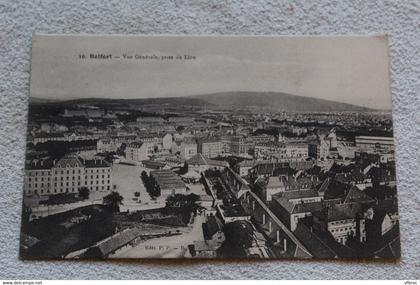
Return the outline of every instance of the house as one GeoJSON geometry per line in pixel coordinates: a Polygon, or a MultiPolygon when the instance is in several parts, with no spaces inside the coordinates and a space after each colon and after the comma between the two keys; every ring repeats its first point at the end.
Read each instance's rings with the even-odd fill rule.
{"type": "Polygon", "coordinates": [[[141,235],[143,231],[138,228],[128,228],[109,237],[88,248],[82,255],[83,258],[105,258],[134,244],[137,238],[141,235]]]}
{"type": "Polygon", "coordinates": [[[265,178],[266,182],[259,185],[261,195],[267,202],[271,201],[274,194],[280,193],[288,191],[299,191],[313,189],[317,181],[317,177],[311,176],[300,176],[296,175],[297,173],[293,176],[287,175],[272,176],[265,178]]]}
{"type": "Polygon", "coordinates": [[[391,199],[379,200],[371,207],[373,208],[368,209],[370,215],[367,215],[366,220],[367,242],[373,243],[379,240],[396,226],[397,226],[399,218],[398,211],[397,198],[391,199]]]}
{"type": "Polygon", "coordinates": [[[183,141],[180,145],[179,150],[181,159],[187,160],[191,158],[197,154],[197,145],[195,142],[191,141],[183,141]]]}
{"type": "Polygon", "coordinates": [[[356,185],[359,189],[363,190],[367,188],[368,187],[372,187],[372,180],[370,176],[364,173],[361,169],[357,167],[358,168],[354,168],[349,172],[351,173],[344,172],[346,173],[337,173],[335,176],[335,180],[339,182],[352,185],[356,185]]]}
{"type": "Polygon", "coordinates": [[[126,148],[126,159],[130,161],[137,162],[141,162],[141,161],[149,159],[154,153],[154,144],[152,143],[138,142],[131,142],[126,148]]]}
{"type": "Polygon", "coordinates": [[[320,211],[313,213],[314,223],[318,227],[329,232],[334,238],[338,242],[345,245],[350,236],[361,242],[366,242],[366,234],[364,209],[360,203],[352,203],[350,204],[335,204],[320,211]]]}
{"type": "Polygon", "coordinates": [[[291,231],[294,231],[296,228],[300,219],[311,216],[313,212],[322,210],[322,204],[321,197],[319,197],[315,191],[309,190],[303,191],[295,191],[280,193],[273,196],[273,202],[271,208],[272,210],[284,224],[288,226],[291,231]]]}
{"type": "Polygon", "coordinates": [[[328,245],[328,241],[319,237],[313,232],[312,227],[310,228],[300,221],[293,232],[296,236],[311,253],[318,258],[332,259],[340,256],[334,249],[334,247],[328,245]]]}

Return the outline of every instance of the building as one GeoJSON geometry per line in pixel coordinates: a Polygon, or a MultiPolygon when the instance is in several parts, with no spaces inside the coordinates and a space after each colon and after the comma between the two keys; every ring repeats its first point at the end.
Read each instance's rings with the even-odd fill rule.
{"type": "Polygon", "coordinates": [[[188,165],[188,169],[200,173],[208,169],[218,169],[222,170],[230,165],[225,161],[213,160],[205,157],[200,153],[198,153],[186,161],[188,165]]]}
{"type": "Polygon", "coordinates": [[[161,196],[168,196],[176,194],[184,194],[186,191],[186,186],[185,184],[179,176],[172,171],[170,170],[157,170],[155,171],[151,171],[150,174],[151,178],[155,180],[160,189],[161,193],[161,196]]]}
{"type": "Polygon", "coordinates": [[[251,141],[255,144],[260,143],[264,143],[271,142],[275,141],[275,137],[271,135],[266,134],[263,134],[259,135],[255,135],[250,137],[251,141]]]}
{"type": "Polygon", "coordinates": [[[131,247],[136,244],[137,239],[140,237],[143,232],[141,229],[133,227],[135,228],[128,228],[121,231],[103,240],[88,248],[82,255],[83,258],[105,258],[109,256],[125,249],[131,247]]]}
{"type": "Polygon", "coordinates": [[[230,153],[238,155],[241,155],[248,154],[250,150],[251,150],[253,145],[252,142],[248,141],[247,138],[246,138],[242,136],[232,136],[230,140],[230,147],[227,147],[230,149],[230,153]]]}
{"type": "Polygon", "coordinates": [[[281,194],[277,194],[273,197],[273,201],[272,210],[284,224],[288,226],[291,231],[294,231],[297,227],[299,220],[303,218],[312,216],[312,212],[321,211],[322,209],[322,204],[321,197],[319,197],[315,191],[305,190],[307,191],[298,191],[286,192],[281,194]]]}
{"type": "Polygon", "coordinates": [[[309,143],[308,148],[308,155],[311,157],[318,159],[324,159],[333,154],[331,153],[337,152],[337,145],[338,147],[337,139],[335,131],[335,129],[333,129],[328,132],[322,131],[318,131],[316,140],[313,141],[309,143]]]}
{"type": "Polygon", "coordinates": [[[250,170],[260,162],[256,160],[243,160],[235,165],[233,168],[236,173],[237,173],[242,177],[246,176],[248,175],[250,170]]]}
{"type": "Polygon", "coordinates": [[[267,178],[265,184],[262,182],[256,185],[258,190],[258,187],[263,199],[268,202],[272,201],[272,196],[278,193],[281,193],[289,191],[295,191],[310,190],[314,188],[314,184],[317,183],[317,179],[312,176],[303,176],[299,177],[286,175],[282,175],[278,176],[271,176],[267,178]]]}
{"type": "Polygon", "coordinates": [[[315,212],[313,213],[314,219],[314,224],[318,227],[329,232],[334,238],[338,242],[345,245],[350,237],[354,238],[361,242],[366,242],[366,234],[364,213],[361,204],[357,203],[350,203],[348,204],[335,204],[328,207],[321,211],[315,212]]]}
{"type": "Polygon", "coordinates": [[[215,138],[209,138],[207,139],[203,139],[198,141],[198,153],[200,153],[204,156],[208,158],[214,158],[220,156],[223,152],[223,145],[221,141],[219,139],[215,138]]]}
{"type": "Polygon", "coordinates": [[[386,151],[393,150],[394,148],[394,141],[393,137],[386,137],[366,136],[356,136],[355,139],[355,143],[357,148],[361,151],[365,151],[369,152],[374,151],[386,151]]]}
{"type": "Polygon", "coordinates": [[[282,143],[270,141],[271,142],[259,143],[255,144],[254,153],[255,157],[259,159],[271,159],[275,158],[276,159],[285,161],[292,160],[305,160],[309,157],[308,148],[308,144],[304,143],[282,143]]]}
{"type": "Polygon", "coordinates": [[[197,145],[195,142],[189,141],[183,141],[180,145],[179,149],[180,155],[180,157],[185,160],[187,160],[191,158],[195,155],[197,154],[197,145]]]}
{"type": "Polygon", "coordinates": [[[168,133],[164,135],[162,139],[162,146],[164,150],[170,150],[173,142],[173,138],[172,134],[168,133]]]}
{"type": "Polygon", "coordinates": [[[164,119],[162,117],[154,116],[146,116],[142,117],[138,117],[136,120],[137,123],[148,125],[146,124],[160,124],[164,123],[164,119]]]}
{"type": "Polygon", "coordinates": [[[194,124],[194,118],[190,117],[182,116],[178,116],[180,117],[169,117],[167,121],[173,125],[180,126],[188,126],[194,124]]]}
{"type": "Polygon", "coordinates": [[[141,162],[141,161],[149,159],[154,153],[154,144],[152,143],[136,142],[134,142],[129,144],[126,148],[126,159],[135,162],[141,162]]]}
{"type": "Polygon", "coordinates": [[[100,139],[102,140],[98,140],[96,148],[96,150],[98,153],[109,152],[116,152],[121,144],[115,143],[111,140],[100,139]]]}
{"type": "Polygon", "coordinates": [[[62,193],[77,193],[81,187],[86,187],[93,191],[112,191],[112,174],[111,165],[106,161],[97,159],[89,160],[85,160],[75,155],[67,155],[57,161],[51,160],[34,160],[27,163],[25,169],[26,174],[24,184],[24,192],[26,196],[37,195],[50,195],[62,193]]]}

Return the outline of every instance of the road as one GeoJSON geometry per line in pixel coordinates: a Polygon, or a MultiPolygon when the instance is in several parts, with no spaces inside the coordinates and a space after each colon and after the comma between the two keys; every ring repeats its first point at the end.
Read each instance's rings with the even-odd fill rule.
{"type": "Polygon", "coordinates": [[[145,168],[137,165],[136,166],[121,164],[113,164],[113,182],[116,187],[116,191],[120,193],[123,197],[123,204],[120,208],[121,211],[125,211],[128,210],[133,211],[160,208],[164,207],[165,203],[155,201],[151,200],[150,196],[147,192],[143,183],[140,176],[142,171],[144,170],[147,172],[149,171],[145,168]],[[140,199],[142,203],[139,203],[135,200],[133,200],[135,191],[140,193],[139,201],[140,199]]]}

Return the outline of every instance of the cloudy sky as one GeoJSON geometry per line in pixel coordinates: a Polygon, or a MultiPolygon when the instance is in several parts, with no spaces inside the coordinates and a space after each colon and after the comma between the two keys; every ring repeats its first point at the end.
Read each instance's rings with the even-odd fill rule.
{"type": "Polygon", "coordinates": [[[34,36],[32,51],[31,97],[65,100],[69,99],[94,97],[103,98],[139,98],[183,96],[230,91],[260,91],[283,92],[297,95],[331,100],[382,109],[391,109],[391,100],[389,86],[389,74],[387,38],[383,36],[371,37],[200,37],[176,37],[96,36],[92,37],[74,36],[34,36]],[[111,59],[90,59],[90,54],[112,54],[111,59]],[[192,55],[196,59],[184,59],[185,55],[192,55]],[[131,59],[124,59],[123,54],[134,57],[131,59]],[[80,60],[81,54],[87,57],[80,60]]]}

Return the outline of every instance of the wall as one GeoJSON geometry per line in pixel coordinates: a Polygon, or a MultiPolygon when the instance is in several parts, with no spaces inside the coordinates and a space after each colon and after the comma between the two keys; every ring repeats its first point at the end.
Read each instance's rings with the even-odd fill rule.
{"type": "Polygon", "coordinates": [[[420,278],[419,267],[419,242],[420,230],[418,225],[419,209],[418,186],[420,181],[417,150],[420,137],[419,113],[420,107],[420,65],[419,0],[395,1],[382,0],[374,1],[280,1],[205,0],[143,1],[130,0],[116,1],[86,1],[82,0],[66,1],[37,0],[7,1],[0,2],[0,94],[0,151],[1,155],[0,236],[0,278],[25,278],[36,279],[59,278],[128,278],[132,279],[149,278],[286,278],[398,278],[405,279],[420,278]],[[24,155],[30,64],[31,36],[33,32],[54,33],[189,34],[361,34],[388,33],[390,37],[391,71],[396,140],[397,161],[401,218],[402,250],[402,261],[396,264],[386,263],[281,261],[261,262],[159,262],[155,261],[121,262],[67,262],[37,261],[23,262],[18,260],[19,233],[22,197],[24,155]]]}

